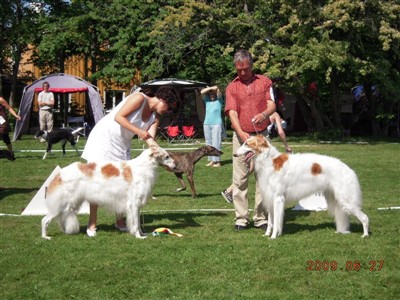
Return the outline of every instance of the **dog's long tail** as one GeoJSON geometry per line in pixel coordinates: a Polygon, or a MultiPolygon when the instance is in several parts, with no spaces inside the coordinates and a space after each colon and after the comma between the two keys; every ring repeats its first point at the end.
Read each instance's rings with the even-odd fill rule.
{"type": "Polygon", "coordinates": [[[74,211],[68,211],[60,216],[59,219],[59,224],[61,228],[62,231],[67,234],[75,234],[79,233],[80,228],[80,224],[77,215],[74,211]]]}

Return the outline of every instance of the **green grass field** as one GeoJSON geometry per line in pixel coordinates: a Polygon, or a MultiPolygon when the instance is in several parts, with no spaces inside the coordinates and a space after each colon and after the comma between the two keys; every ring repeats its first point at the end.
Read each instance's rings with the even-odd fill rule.
{"type": "MultiPolygon", "coordinates": [[[[17,161],[0,160],[0,230],[0,299],[320,299],[397,299],[400,294],[400,210],[378,210],[379,207],[400,206],[400,144],[387,142],[370,142],[366,144],[323,144],[300,138],[288,139],[295,152],[316,152],[337,157],[354,169],[359,177],[364,197],[363,211],[370,217],[370,237],[362,239],[362,226],[353,217],[351,224],[352,233],[348,235],[336,235],[333,219],[327,212],[292,211],[291,207],[286,207],[283,237],[273,240],[263,236],[263,231],[253,228],[241,232],[233,230],[234,218],[233,205],[225,202],[219,193],[231,183],[231,145],[224,144],[223,166],[219,168],[206,168],[207,159],[203,158],[196,166],[195,181],[199,198],[191,199],[189,190],[177,193],[178,182],[174,175],[161,169],[154,191],[155,200],[150,200],[143,210],[144,229],[147,233],[159,227],[167,227],[183,236],[149,237],[143,241],[116,231],[113,226],[115,216],[100,208],[98,218],[98,235],[94,238],[88,238],[85,233],[88,215],[80,215],[81,231],[79,235],[63,235],[55,221],[50,224],[48,234],[54,238],[50,241],[42,240],[40,233],[41,216],[19,216],[56,166],[63,167],[78,159],[75,152],[68,152],[64,159],[58,151],[43,162],[43,152],[28,152],[32,150],[44,150],[45,146],[26,134],[21,140],[14,143],[17,161]]],[[[254,177],[251,178],[250,203],[254,202],[254,177]]],[[[143,148],[143,144],[134,139],[132,148],[143,148]]],[[[81,151],[86,140],[80,140],[78,146],[81,151]]],[[[274,138],[274,144],[281,150],[281,143],[274,138]]],[[[163,147],[179,147],[161,142],[163,147]]],[[[54,145],[57,151],[61,145],[54,145]]]]}

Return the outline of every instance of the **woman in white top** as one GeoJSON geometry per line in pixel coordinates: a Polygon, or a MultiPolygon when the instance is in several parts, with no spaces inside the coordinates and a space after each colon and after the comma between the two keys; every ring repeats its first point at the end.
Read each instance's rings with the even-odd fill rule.
{"type": "MultiPolygon", "coordinates": [[[[129,160],[132,140],[135,135],[146,142],[149,146],[156,143],[154,139],[160,120],[160,116],[167,111],[174,111],[178,105],[178,97],[174,89],[167,87],[162,87],[157,91],[153,97],[148,96],[143,93],[136,92],[128,96],[107,115],[96,124],[89,136],[82,155],[88,162],[121,161],[129,160]]],[[[87,235],[92,237],[96,235],[97,205],[91,204],[89,220],[87,230],[87,235]]],[[[123,232],[127,230],[123,219],[117,219],[115,227],[123,232]]]]}

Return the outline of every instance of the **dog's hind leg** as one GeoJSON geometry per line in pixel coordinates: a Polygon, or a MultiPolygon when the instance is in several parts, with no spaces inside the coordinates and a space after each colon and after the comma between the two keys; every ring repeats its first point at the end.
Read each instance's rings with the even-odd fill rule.
{"type": "Polygon", "coordinates": [[[369,234],[369,219],[367,215],[358,208],[354,208],[349,211],[362,223],[363,227],[363,233],[362,237],[367,237],[369,234]]]}
{"type": "MultiPolygon", "coordinates": [[[[340,197],[340,192],[332,193],[334,192],[326,191],[324,194],[327,203],[327,207],[329,212],[334,215],[336,227],[336,233],[346,234],[350,233],[350,228],[349,215],[347,209],[339,202],[337,198],[340,197]]],[[[345,195],[343,195],[343,197],[348,197],[345,195]]]]}
{"type": "Polygon", "coordinates": [[[335,216],[336,229],[336,233],[338,233],[347,234],[351,232],[349,230],[350,226],[349,219],[349,215],[338,205],[335,207],[334,218],[335,216]]]}
{"type": "MultiPolygon", "coordinates": [[[[363,226],[363,233],[362,237],[367,237],[369,234],[369,219],[367,215],[357,206],[353,205],[346,205],[344,208],[340,207],[343,212],[347,217],[347,224],[343,222],[343,225],[347,225],[347,231],[345,230],[344,232],[340,231],[339,224],[337,221],[337,232],[342,233],[346,233],[350,232],[349,229],[350,226],[349,221],[349,215],[353,215],[360,221],[363,226]]],[[[339,203],[336,208],[337,210],[339,206],[339,203]]]]}
{"type": "Polygon", "coordinates": [[[41,222],[42,230],[42,238],[49,240],[52,238],[48,236],[47,235],[47,229],[49,224],[54,217],[50,214],[49,214],[44,217],[43,217],[41,222]]]}
{"type": "MultiPolygon", "coordinates": [[[[69,139],[69,142],[74,149],[75,149],[78,156],[79,156],[79,152],[76,146],[75,138],[72,134],[69,139]]],[[[78,137],[79,139],[79,134],[78,137]]]]}
{"type": "MultiPolygon", "coordinates": [[[[142,234],[141,230],[140,229],[140,207],[136,204],[132,204],[132,203],[128,206],[126,218],[127,218],[127,223],[130,234],[134,235],[137,238],[143,239],[147,237],[146,236],[142,234]]],[[[133,200],[136,201],[138,200],[133,200]]]]}
{"type": "Polygon", "coordinates": [[[71,144],[74,148],[75,149],[78,156],[79,156],[79,152],[76,146],[77,145],[73,145],[71,144]]]}
{"type": "Polygon", "coordinates": [[[183,179],[183,173],[174,173],[178,179],[182,187],[181,188],[177,188],[176,191],[179,192],[185,190],[186,190],[186,185],[183,179]]]}
{"type": "Polygon", "coordinates": [[[343,227],[344,233],[348,233],[350,225],[349,220],[349,216],[353,215],[362,223],[363,227],[363,233],[362,237],[367,237],[369,234],[369,219],[367,215],[362,211],[360,207],[362,202],[361,190],[354,187],[352,193],[346,193],[342,195],[338,192],[336,194],[340,200],[336,201],[336,210],[339,214],[335,214],[335,220],[337,215],[341,216],[341,214],[345,214],[347,217],[347,221],[345,217],[341,217],[348,223],[342,222],[342,225],[337,222],[337,232],[342,233],[340,226],[343,227]],[[347,224],[347,231],[344,227],[347,224]],[[345,199],[345,201],[342,200],[345,199]]]}
{"type": "Polygon", "coordinates": [[[63,140],[62,143],[62,147],[63,155],[62,155],[64,158],[66,151],[65,150],[65,146],[67,142],[67,140],[63,140]]]}
{"type": "Polygon", "coordinates": [[[67,234],[75,234],[79,233],[80,228],[80,224],[75,211],[71,210],[66,212],[59,217],[59,224],[62,231],[67,234]]]}

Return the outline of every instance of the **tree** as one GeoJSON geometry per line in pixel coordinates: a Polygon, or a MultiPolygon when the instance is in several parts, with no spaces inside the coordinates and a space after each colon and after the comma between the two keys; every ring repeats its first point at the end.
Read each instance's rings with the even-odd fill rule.
{"type": "Polygon", "coordinates": [[[3,13],[1,20],[0,30],[1,36],[0,55],[1,53],[0,72],[1,76],[0,91],[2,94],[2,85],[4,77],[7,75],[11,78],[11,89],[9,99],[9,104],[13,107],[15,98],[18,76],[18,72],[22,54],[27,50],[28,45],[31,40],[31,32],[32,28],[35,28],[36,20],[36,14],[33,6],[30,5],[29,1],[6,0],[1,2],[1,9],[3,13]]]}
{"type": "Polygon", "coordinates": [[[323,130],[327,128],[341,128],[341,110],[340,95],[358,84],[364,85],[370,108],[370,118],[374,134],[384,133],[389,119],[394,117],[395,104],[399,102],[400,60],[400,38],[399,27],[400,6],[396,1],[314,0],[295,1],[283,0],[247,0],[243,1],[231,0],[212,1],[178,0],[155,1],[125,0],[102,1],[86,0],[65,1],[47,0],[45,9],[40,15],[40,26],[35,39],[36,53],[35,62],[50,69],[61,71],[66,58],[76,55],[82,56],[87,62],[88,69],[83,76],[87,79],[115,82],[127,87],[140,82],[159,77],[181,77],[225,85],[235,76],[232,60],[233,53],[240,48],[250,49],[255,58],[254,69],[275,79],[280,78],[278,84],[296,96],[309,124],[309,130],[323,130]],[[319,95],[313,95],[307,87],[316,82],[319,95]],[[380,97],[374,97],[370,88],[377,83],[380,97]]]}

